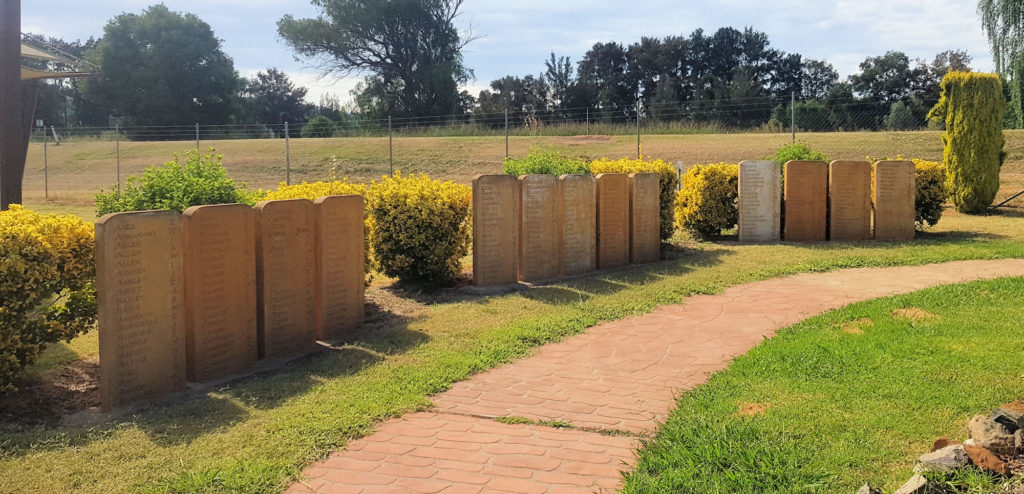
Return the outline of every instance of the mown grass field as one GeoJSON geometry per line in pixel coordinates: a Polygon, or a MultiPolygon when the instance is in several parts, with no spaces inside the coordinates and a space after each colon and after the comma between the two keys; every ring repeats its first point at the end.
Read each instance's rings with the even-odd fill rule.
{"type": "MultiPolygon", "coordinates": [[[[936,437],[966,440],[966,423],[975,414],[986,414],[1000,404],[1021,399],[1024,394],[1020,349],[1024,344],[1020,323],[1024,316],[1024,279],[1013,278],[935,288],[912,294],[857,304],[813,318],[783,331],[735,361],[705,385],[682,396],[677,409],[640,456],[638,469],[628,477],[626,493],[685,492],[853,492],[867,482],[891,493],[908,480],[920,455],[929,451],[936,437]]],[[[959,488],[956,492],[994,492],[1005,480],[976,473],[935,477],[959,488]]]]}
{"type": "MultiPolygon", "coordinates": [[[[974,218],[949,213],[937,227],[912,243],[738,245],[733,242],[695,243],[680,237],[662,262],[503,295],[482,295],[461,289],[446,290],[432,294],[401,290],[382,281],[369,290],[370,316],[366,327],[345,344],[293,363],[273,373],[255,375],[188,398],[177,399],[134,414],[92,426],[41,427],[0,431],[0,492],[276,492],[298,477],[301,468],[371,430],[375,422],[429,406],[428,396],[446,389],[451,383],[530,353],[531,348],[581,332],[600,322],[648,312],[660,305],[682,302],[688,295],[717,292],[733,284],[802,272],[834,270],[851,267],[920,264],[964,259],[1024,257],[1024,222],[1018,209],[974,218]]],[[[53,366],[96,350],[94,333],[52,349],[46,365],[53,366]]]]}
{"type": "MultiPolygon", "coordinates": [[[[115,143],[88,140],[47,147],[50,202],[44,201],[43,146],[34,142],[30,147],[25,180],[25,203],[34,209],[70,212],[93,218],[92,198],[102,188],[108,188],[117,182],[115,143]]],[[[474,137],[399,137],[394,138],[394,169],[468,184],[476,174],[501,172],[505,149],[504,137],[498,136],[474,137]]],[[[292,139],[291,144],[291,182],[324,180],[331,175],[332,157],[336,158],[336,175],[360,182],[367,182],[389,173],[388,138],[292,139]]],[[[791,139],[789,134],[760,134],[644,135],[641,140],[643,155],[688,164],[763,158],[791,139]]],[[[939,160],[942,154],[941,134],[936,131],[914,132],[800,133],[797,138],[827,153],[834,159],[855,159],[897,157],[939,160]]],[[[285,142],[280,139],[204,141],[201,148],[213,147],[222,154],[230,176],[255,188],[276,188],[286,177],[285,142]]],[[[636,156],[636,136],[611,136],[537,137],[518,136],[510,138],[510,155],[525,155],[532,147],[546,147],[590,159],[636,156]]],[[[194,148],[194,142],[121,142],[121,178],[141,173],[147,166],[168,161],[173,155],[194,148]]],[[[1002,176],[1001,198],[1024,189],[1024,131],[1006,131],[1006,149],[1009,154],[1002,176]]]]}

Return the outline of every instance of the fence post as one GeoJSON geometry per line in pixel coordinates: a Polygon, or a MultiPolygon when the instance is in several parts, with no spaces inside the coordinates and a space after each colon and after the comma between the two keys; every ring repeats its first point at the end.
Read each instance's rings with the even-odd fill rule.
{"type": "Polygon", "coordinates": [[[200,151],[200,131],[199,124],[197,121],[195,124],[195,132],[196,148],[197,152],[200,151]]]}
{"type": "Polygon", "coordinates": [[[637,141],[637,151],[638,159],[642,159],[641,141],[640,132],[640,99],[638,98],[636,105],[636,119],[637,141]]]}
{"type": "Polygon", "coordinates": [[[115,141],[116,169],[118,189],[120,189],[121,180],[120,177],[121,176],[120,169],[120,147],[119,128],[119,124],[115,124],[115,141]]]}
{"type": "Polygon", "coordinates": [[[46,130],[44,126],[43,132],[44,142],[43,141],[44,147],[44,198],[48,201],[48,157],[47,152],[48,138],[46,134],[46,130]]]}
{"type": "Polygon", "coordinates": [[[289,122],[285,122],[284,127],[285,138],[286,144],[286,185],[290,185],[290,131],[289,122]]]}
{"type": "Polygon", "coordinates": [[[795,91],[791,93],[791,122],[792,142],[795,143],[796,139],[795,116],[795,91]]]}
{"type": "Polygon", "coordinates": [[[509,130],[508,111],[506,108],[504,111],[504,119],[505,141],[505,159],[509,158],[509,130]]]}
{"type": "Polygon", "coordinates": [[[390,175],[394,177],[393,151],[393,133],[392,118],[389,114],[388,119],[389,143],[389,161],[390,175]]]}
{"type": "Polygon", "coordinates": [[[590,130],[589,108],[587,108],[586,111],[586,135],[589,136],[590,130]]]}

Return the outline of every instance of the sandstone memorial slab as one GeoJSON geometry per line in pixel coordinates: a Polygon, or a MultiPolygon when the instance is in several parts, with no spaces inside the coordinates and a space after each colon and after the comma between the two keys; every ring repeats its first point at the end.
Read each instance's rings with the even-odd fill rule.
{"type": "Polygon", "coordinates": [[[630,263],[629,242],[630,215],[629,204],[629,177],[625,174],[599,174],[597,178],[598,265],[602,270],[626,265],[630,263]]]}
{"type": "Polygon", "coordinates": [[[99,384],[102,408],[107,411],[128,405],[154,400],[184,387],[186,383],[186,364],[183,257],[181,215],[173,210],[107,214],[96,223],[96,256],[100,367],[99,384]]]}
{"type": "Polygon", "coordinates": [[[872,239],[871,223],[872,213],[871,186],[871,164],[866,161],[833,161],[829,167],[829,238],[833,241],[860,241],[872,239]]]}
{"type": "Polygon", "coordinates": [[[636,264],[660,261],[660,175],[653,173],[630,173],[629,178],[630,227],[630,261],[636,264]]]}
{"type": "Polygon", "coordinates": [[[243,372],[256,362],[258,356],[257,339],[257,312],[255,242],[255,214],[251,206],[241,204],[190,207],[182,214],[183,224],[187,374],[190,381],[202,382],[243,372]]]}
{"type": "Polygon", "coordinates": [[[561,250],[561,271],[563,275],[577,275],[592,272],[597,269],[596,204],[596,181],[592,175],[563,175],[559,178],[561,210],[560,220],[562,245],[561,250]]]}
{"type": "Polygon", "coordinates": [[[915,237],[915,189],[916,174],[914,162],[905,161],[879,161],[874,166],[875,239],[887,241],[912,241],[915,237]]]}
{"type": "Polygon", "coordinates": [[[739,164],[739,241],[752,243],[763,242],[778,242],[781,236],[781,211],[782,167],[776,161],[744,161],[739,164]]]}
{"type": "Polygon", "coordinates": [[[559,185],[558,178],[552,175],[525,175],[519,178],[520,202],[519,227],[519,280],[525,282],[533,282],[556,279],[560,274],[560,260],[561,240],[559,236],[559,185]]]}
{"type": "Polygon", "coordinates": [[[313,350],[316,340],[316,250],[314,206],[308,199],[260,202],[256,207],[256,237],[258,320],[258,340],[261,358],[269,358],[299,355],[313,350]]]}
{"type": "Polygon", "coordinates": [[[512,284],[518,282],[518,247],[519,183],[516,177],[509,175],[479,175],[473,181],[473,272],[474,284],[478,286],[490,286],[512,284]]]}
{"type": "Polygon", "coordinates": [[[323,340],[339,339],[359,328],[364,322],[365,264],[364,202],[362,197],[357,195],[322,197],[315,201],[316,231],[316,271],[318,279],[317,286],[317,321],[318,337],[323,340]]]}
{"type": "Polygon", "coordinates": [[[814,242],[826,240],[826,220],[828,185],[828,164],[820,161],[791,161],[785,164],[785,182],[784,186],[785,204],[785,240],[791,242],[814,242]]]}

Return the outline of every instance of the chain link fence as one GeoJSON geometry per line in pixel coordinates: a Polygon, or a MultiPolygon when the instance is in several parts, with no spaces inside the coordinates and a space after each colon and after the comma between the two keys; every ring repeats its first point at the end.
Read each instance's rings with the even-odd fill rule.
{"type": "MultiPolygon", "coordinates": [[[[590,159],[648,156],[676,163],[682,168],[699,163],[729,162],[770,157],[782,145],[799,140],[835,159],[916,158],[941,161],[943,148],[940,128],[927,125],[922,107],[861,101],[782,101],[768,97],[611,108],[574,108],[539,111],[496,112],[426,117],[366,119],[341,115],[341,121],[316,119],[304,125],[275,124],[41,128],[32,136],[24,184],[27,202],[43,200],[89,201],[96,192],[124,183],[130,175],[139,175],[150,165],[162,163],[190,149],[213,150],[222,155],[230,176],[254,188],[271,189],[281,184],[337,178],[366,182],[394,172],[425,173],[432,177],[467,183],[478,173],[500,173],[506,156],[523,156],[535,147],[590,159]]],[[[1024,188],[1024,131],[1007,131],[1008,162],[1004,168],[1001,200],[1024,188]]]]}

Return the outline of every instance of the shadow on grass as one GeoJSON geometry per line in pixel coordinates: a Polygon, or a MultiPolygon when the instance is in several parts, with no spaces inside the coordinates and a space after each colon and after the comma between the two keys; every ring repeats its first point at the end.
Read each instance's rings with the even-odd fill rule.
{"type": "Polygon", "coordinates": [[[558,280],[545,284],[530,286],[525,285],[487,288],[482,289],[471,286],[472,279],[460,278],[453,287],[432,290],[422,285],[407,283],[396,283],[381,289],[396,297],[424,305],[459,303],[487,304],[494,298],[513,294],[551,305],[568,305],[586,302],[596,296],[610,295],[635,286],[658,281],[666,277],[682,275],[696,269],[720,264],[723,256],[730,254],[730,250],[719,248],[699,250],[672,245],[662,245],[662,260],[654,263],[628,266],[609,270],[601,270],[585,275],[558,280]]]}
{"type": "Polygon", "coordinates": [[[385,356],[404,353],[430,340],[428,334],[408,329],[409,319],[371,305],[367,309],[367,322],[363,328],[344,341],[322,347],[316,353],[288,361],[258,363],[255,374],[218,383],[198,385],[193,389],[171,397],[162,403],[96,426],[41,428],[0,436],[0,456],[19,457],[27,454],[69,447],[83,447],[127,428],[139,428],[151,442],[161,446],[173,446],[189,443],[206,435],[220,432],[249,418],[251,409],[268,410],[281,406],[291,399],[305,394],[326,381],[354,374],[383,360],[385,356]]]}

